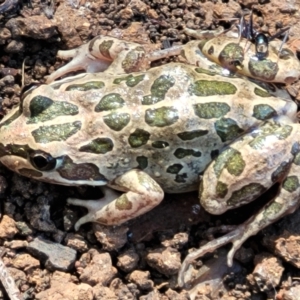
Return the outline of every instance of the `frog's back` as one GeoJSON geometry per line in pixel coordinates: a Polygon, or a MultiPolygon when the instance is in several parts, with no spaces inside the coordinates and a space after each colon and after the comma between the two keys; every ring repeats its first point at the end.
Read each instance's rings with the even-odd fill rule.
{"type": "Polygon", "coordinates": [[[133,73],[129,75],[91,74],[83,74],[36,89],[24,99],[21,115],[8,126],[2,126],[0,134],[4,139],[6,144],[10,144],[8,130],[15,130],[20,133],[18,139],[14,136],[13,140],[35,151],[40,150],[51,154],[51,156],[63,158],[59,170],[43,172],[42,180],[71,185],[85,183],[95,185],[109,184],[118,176],[131,169],[138,168],[144,170],[158,182],[166,192],[182,192],[197,189],[198,177],[224,146],[252,127],[267,119],[277,115],[294,114],[295,108],[293,103],[270,96],[268,92],[252,83],[238,78],[228,78],[204,72],[202,69],[177,63],[167,65],[151,69],[143,73],[133,73]],[[89,166],[90,178],[86,183],[82,177],[82,165],[89,166]],[[74,165],[81,167],[80,172],[74,172],[74,165]],[[66,171],[72,165],[73,172],[66,171]],[[51,106],[53,111],[45,113],[51,106]]]}

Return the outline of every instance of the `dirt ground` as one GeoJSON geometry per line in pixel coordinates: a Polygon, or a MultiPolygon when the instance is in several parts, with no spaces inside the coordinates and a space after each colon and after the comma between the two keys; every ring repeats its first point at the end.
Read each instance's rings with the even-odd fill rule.
{"type": "MultiPolygon", "coordinates": [[[[2,258],[24,299],[141,299],[145,300],[156,299],[300,299],[300,221],[299,210],[246,241],[236,256],[233,268],[226,267],[226,255],[231,247],[226,247],[197,261],[186,276],[195,280],[190,288],[180,289],[177,284],[177,274],[183,259],[192,250],[222,234],[226,225],[236,225],[245,221],[276,193],[276,186],[254,203],[220,216],[211,216],[200,208],[196,192],[179,195],[167,195],[161,205],[145,215],[118,227],[107,227],[95,224],[86,224],[76,233],[73,226],[80,216],[86,214],[84,209],[66,205],[66,198],[95,199],[100,198],[100,192],[96,188],[56,186],[38,182],[17,175],[0,166],[0,192],[2,211],[2,219],[0,225],[0,249],[3,254],[2,258]]],[[[43,83],[48,75],[65,63],[55,57],[58,49],[72,49],[90,40],[97,35],[110,35],[127,40],[149,45],[149,49],[159,49],[188,42],[191,38],[182,32],[185,27],[196,29],[215,29],[220,25],[228,29],[243,12],[253,10],[255,28],[259,31],[272,35],[286,26],[290,27],[288,45],[296,52],[300,51],[300,1],[259,1],[131,0],[118,1],[114,0],[34,0],[30,1],[0,0],[0,114],[4,115],[15,105],[19,103],[22,84],[43,83]],[[25,73],[22,77],[22,65],[25,60],[25,73]]],[[[286,88],[296,102],[300,99],[298,82],[286,88]]],[[[9,299],[5,291],[1,286],[0,299],[9,299]]]]}

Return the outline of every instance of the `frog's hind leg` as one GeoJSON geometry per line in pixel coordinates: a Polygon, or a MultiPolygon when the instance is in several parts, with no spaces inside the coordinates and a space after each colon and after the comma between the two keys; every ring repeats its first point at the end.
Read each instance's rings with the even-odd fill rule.
{"type": "Polygon", "coordinates": [[[300,195],[300,177],[297,175],[300,174],[300,166],[293,165],[288,177],[284,181],[281,186],[281,190],[278,196],[261,209],[254,217],[252,217],[229,233],[206,244],[199,249],[191,253],[187,256],[182,264],[178,277],[178,282],[179,286],[183,286],[185,284],[184,277],[186,271],[191,263],[196,259],[203,256],[207,253],[211,252],[231,242],[232,243],[232,247],[227,256],[227,262],[228,266],[232,266],[233,262],[233,258],[236,252],[249,237],[254,235],[264,228],[285,216],[294,212],[300,205],[299,199],[300,195]]]}
{"type": "Polygon", "coordinates": [[[149,67],[143,67],[146,63],[144,47],[136,43],[121,40],[108,36],[98,36],[89,42],[73,50],[59,51],[58,52],[57,56],[63,59],[72,59],[71,61],[61,68],[52,73],[47,79],[47,83],[50,83],[56,79],[73,71],[84,70],[91,73],[107,71],[113,74],[119,74],[130,73],[136,71],[140,71],[149,67]]]}
{"type": "Polygon", "coordinates": [[[200,189],[201,204],[208,211],[214,214],[220,214],[227,210],[241,206],[254,200],[275,183],[280,183],[280,188],[277,196],[267,204],[254,216],[227,234],[210,242],[187,256],[180,271],[178,280],[180,285],[184,284],[184,275],[185,271],[193,260],[215,250],[228,243],[232,243],[232,248],[228,254],[227,262],[230,267],[233,261],[233,256],[247,238],[256,234],[261,230],[284,216],[293,212],[299,207],[300,187],[300,146],[297,140],[299,133],[299,124],[287,124],[270,121],[233,143],[225,150],[219,156],[205,171],[200,189]]]}
{"type": "Polygon", "coordinates": [[[95,222],[107,225],[118,225],[133,218],[143,214],[152,209],[160,203],[164,195],[162,188],[147,174],[140,170],[131,170],[115,179],[115,180],[108,185],[114,189],[126,191],[122,194],[118,193],[107,187],[103,188],[104,196],[101,200],[89,200],[69,199],[66,201],[70,204],[82,206],[88,209],[88,214],[79,219],[75,225],[75,229],[78,230],[81,225],[88,222],[95,222]]]}

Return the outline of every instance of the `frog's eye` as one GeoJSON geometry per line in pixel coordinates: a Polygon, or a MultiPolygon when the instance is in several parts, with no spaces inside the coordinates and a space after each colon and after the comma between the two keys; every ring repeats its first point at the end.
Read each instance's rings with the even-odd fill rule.
{"type": "Polygon", "coordinates": [[[57,159],[52,157],[51,155],[44,152],[35,152],[30,154],[30,161],[34,168],[41,171],[51,171],[55,169],[57,165],[57,159]]]}

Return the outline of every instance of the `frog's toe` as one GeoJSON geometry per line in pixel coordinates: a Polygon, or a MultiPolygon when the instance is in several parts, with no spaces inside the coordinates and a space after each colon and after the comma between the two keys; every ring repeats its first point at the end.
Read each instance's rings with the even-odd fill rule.
{"type": "Polygon", "coordinates": [[[74,198],[67,198],[67,203],[72,205],[84,207],[88,209],[88,213],[77,221],[74,227],[76,231],[78,231],[81,225],[82,225],[89,222],[99,222],[99,218],[97,215],[98,212],[102,210],[105,205],[108,204],[104,201],[98,200],[82,200],[74,198]]]}
{"type": "Polygon", "coordinates": [[[101,209],[103,206],[99,200],[82,200],[74,198],[68,198],[67,201],[67,203],[72,205],[85,207],[86,208],[90,211],[95,211],[101,209]]]}

